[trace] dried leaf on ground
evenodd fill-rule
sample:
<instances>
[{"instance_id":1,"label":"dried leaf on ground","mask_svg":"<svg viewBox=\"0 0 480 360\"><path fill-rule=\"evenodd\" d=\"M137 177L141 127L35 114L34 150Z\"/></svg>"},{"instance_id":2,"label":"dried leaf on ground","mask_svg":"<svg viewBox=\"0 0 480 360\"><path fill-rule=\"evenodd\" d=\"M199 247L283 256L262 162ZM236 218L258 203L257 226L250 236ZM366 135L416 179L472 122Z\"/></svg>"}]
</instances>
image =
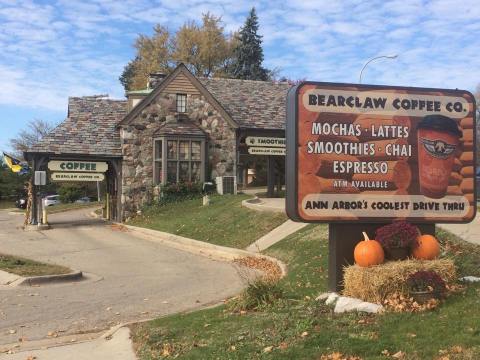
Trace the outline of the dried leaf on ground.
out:
<instances>
[{"instance_id":1,"label":"dried leaf on ground","mask_svg":"<svg viewBox=\"0 0 480 360\"><path fill-rule=\"evenodd\" d=\"M111 230L115 231L124 232L128 232L128 228L123 225L119 224L113 224L111 225L110 226Z\"/></svg>"},{"instance_id":2,"label":"dried leaf on ground","mask_svg":"<svg viewBox=\"0 0 480 360\"><path fill-rule=\"evenodd\" d=\"M339 352L332 352L334 353L326 354L322 354L319 359L320 360L362 360L362 358L352 355L345 355Z\"/></svg>"},{"instance_id":3,"label":"dried leaf on ground","mask_svg":"<svg viewBox=\"0 0 480 360\"><path fill-rule=\"evenodd\" d=\"M430 300L424 304L419 304L411 298L399 293L394 293L387 297L383 302L383 304L388 311L397 312L418 312L435 309L439 304L439 300L433 299Z\"/></svg>"},{"instance_id":4,"label":"dried leaf on ground","mask_svg":"<svg viewBox=\"0 0 480 360\"><path fill-rule=\"evenodd\" d=\"M282 272L279 266L274 262L264 258L244 257L245 258L235 259L233 262L239 265L254 269L259 270L264 273L263 278L270 280L277 280L281 278Z\"/></svg>"}]
</instances>

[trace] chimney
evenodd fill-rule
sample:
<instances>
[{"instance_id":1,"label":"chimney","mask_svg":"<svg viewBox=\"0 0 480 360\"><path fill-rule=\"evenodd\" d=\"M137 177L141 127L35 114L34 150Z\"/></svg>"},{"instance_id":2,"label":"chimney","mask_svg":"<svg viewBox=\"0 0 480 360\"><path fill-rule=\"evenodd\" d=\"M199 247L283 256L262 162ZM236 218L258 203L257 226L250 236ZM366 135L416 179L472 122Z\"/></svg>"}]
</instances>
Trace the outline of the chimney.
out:
<instances>
[{"instance_id":1,"label":"chimney","mask_svg":"<svg viewBox=\"0 0 480 360\"><path fill-rule=\"evenodd\" d=\"M147 84L147 88L149 89L153 89L157 87L163 80L167 75L165 73L157 72L155 73L150 73L149 76Z\"/></svg>"}]
</instances>

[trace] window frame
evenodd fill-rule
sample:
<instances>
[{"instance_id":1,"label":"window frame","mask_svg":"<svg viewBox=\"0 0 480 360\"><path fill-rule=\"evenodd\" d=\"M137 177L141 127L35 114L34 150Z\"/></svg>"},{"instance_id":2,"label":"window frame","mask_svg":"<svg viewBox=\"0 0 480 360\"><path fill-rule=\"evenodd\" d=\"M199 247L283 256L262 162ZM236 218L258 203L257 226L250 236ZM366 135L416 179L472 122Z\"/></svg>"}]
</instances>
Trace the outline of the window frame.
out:
<instances>
[{"instance_id":1,"label":"window frame","mask_svg":"<svg viewBox=\"0 0 480 360\"><path fill-rule=\"evenodd\" d=\"M172 182L167 182L168 168L168 162L176 162L176 181L173 183L179 183L180 173L180 162L188 162L188 181L192 183L192 163L200 163L200 178L198 182L201 183L205 182L206 166L206 138L199 136L179 136L166 135L153 138L153 179L155 185L165 185ZM180 141L184 141L189 143L188 160L180 159ZM168 159L168 141L176 141L176 149L177 159ZM200 159L192 159L192 142L200 142ZM161 159L156 158L156 151L157 141L162 141L162 155ZM159 179L159 172L157 167L157 163L161 163L161 179Z\"/></svg>"},{"instance_id":2,"label":"window frame","mask_svg":"<svg viewBox=\"0 0 480 360\"><path fill-rule=\"evenodd\" d=\"M177 93L176 96L176 112L179 113L186 113L187 111L187 94L183 93Z\"/></svg>"}]
</instances>

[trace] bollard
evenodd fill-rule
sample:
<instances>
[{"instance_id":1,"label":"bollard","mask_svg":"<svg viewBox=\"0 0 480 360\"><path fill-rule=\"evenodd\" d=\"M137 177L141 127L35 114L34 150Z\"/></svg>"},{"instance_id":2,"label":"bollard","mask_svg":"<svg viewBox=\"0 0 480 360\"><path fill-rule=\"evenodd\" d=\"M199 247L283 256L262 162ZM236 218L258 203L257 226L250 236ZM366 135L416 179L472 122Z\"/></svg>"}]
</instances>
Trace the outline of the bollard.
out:
<instances>
[{"instance_id":1,"label":"bollard","mask_svg":"<svg viewBox=\"0 0 480 360\"><path fill-rule=\"evenodd\" d=\"M42 224L46 225L48 224L47 211L46 206L43 206L42 211Z\"/></svg>"},{"instance_id":2,"label":"bollard","mask_svg":"<svg viewBox=\"0 0 480 360\"><path fill-rule=\"evenodd\" d=\"M107 191L106 198L106 219L109 220L110 220L110 213L109 194Z\"/></svg>"},{"instance_id":3,"label":"bollard","mask_svg":"<svg viewBox=\"0 0 480 360\"><path fill-rule=\"evenodd\" d=\"M209 195L204 195L203 198L203 206L208 206L210 204L210 200Z\"/></svg>"}]
</instances>

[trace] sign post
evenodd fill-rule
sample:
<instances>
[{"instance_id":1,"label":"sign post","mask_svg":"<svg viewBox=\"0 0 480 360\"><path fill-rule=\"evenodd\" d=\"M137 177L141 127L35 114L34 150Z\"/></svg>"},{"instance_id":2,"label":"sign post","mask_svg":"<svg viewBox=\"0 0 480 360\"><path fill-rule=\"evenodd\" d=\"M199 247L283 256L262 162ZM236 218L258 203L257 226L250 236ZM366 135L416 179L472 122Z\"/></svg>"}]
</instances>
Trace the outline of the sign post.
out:
<instances>
[{"instance_id":1,"label":"sign post","mask_svg":"<svg viewBox=\"0 0 480 360\"><path fill-rule=\"evenodd\" d=\"M435 234L435 223L447 222L462 223L470 222L476 215L475 160L475 100L468 91L305 82L289 90L287 105L287 215L295 221L329 223L329 287L336 292L341 286L343 266L353 263L353 249L361 239L361 232L366 231L372 239L377 227L395 220L405 220L417 224L423 233Z\"/></svg>"}]
</instances>

